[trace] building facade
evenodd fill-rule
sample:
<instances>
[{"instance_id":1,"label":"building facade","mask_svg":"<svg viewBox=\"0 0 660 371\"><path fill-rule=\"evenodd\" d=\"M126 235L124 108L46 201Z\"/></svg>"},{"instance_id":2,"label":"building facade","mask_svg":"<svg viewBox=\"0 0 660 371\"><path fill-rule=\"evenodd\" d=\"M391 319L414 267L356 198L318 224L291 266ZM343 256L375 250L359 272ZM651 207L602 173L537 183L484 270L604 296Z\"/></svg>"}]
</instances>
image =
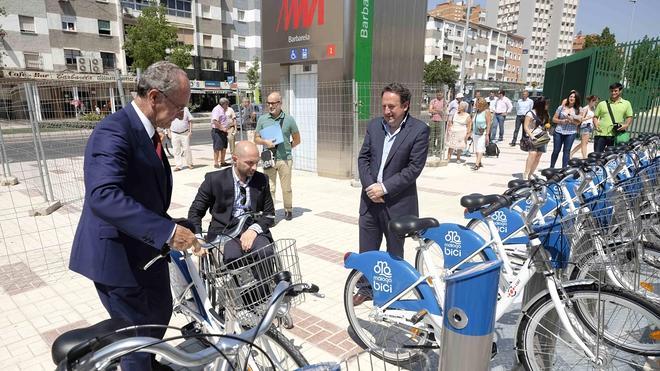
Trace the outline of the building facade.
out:
<instances>
[{"instance_id":1,"label":"building facade","mask_svg":"<svg viewBox=\"0 0 660 371\"><path fill-rule=\"evenodd\" d=\"M428 12L430 16L442 18L457 22L462 21L464 22L466 17L467 7L466 3L461 1L448 0L446 3L439 4L433 9ZM477 23L485 23L486 15L485 10L479 5L471 6L470 22Z\"/></svg>"},{"instance_id":2,"label":"building facade","mask_svg":"<svg viewBox=\"0 0 660 371\"><path fill-rule=\"evenodd\" d=\"M546 61L567 55L572 53L573 36L575 31L575 24L579 0L488 0L486 7L486 25L524 36L523 55L521 63L523 81L529 86L535 86L542 85L544 78Z\"/></svg>"},{"instance_id":3,"label":"building facade","mask_svg":"<svg viewBox=\"0 0 660 371\"><path fill-rule=\"evenodd\" d=\"M426 64L435 59L443 59L460 69L463 52L465 48L465 80L490 80L508 82L522 82L521 69L522 49L524 41L523 37L481 24L470 22L467 37L467 45L464 45L465 37L465 22L451 20L440 17L434 17L429 14L426 25L425 60Z\"/></svg>"}]
</instances>

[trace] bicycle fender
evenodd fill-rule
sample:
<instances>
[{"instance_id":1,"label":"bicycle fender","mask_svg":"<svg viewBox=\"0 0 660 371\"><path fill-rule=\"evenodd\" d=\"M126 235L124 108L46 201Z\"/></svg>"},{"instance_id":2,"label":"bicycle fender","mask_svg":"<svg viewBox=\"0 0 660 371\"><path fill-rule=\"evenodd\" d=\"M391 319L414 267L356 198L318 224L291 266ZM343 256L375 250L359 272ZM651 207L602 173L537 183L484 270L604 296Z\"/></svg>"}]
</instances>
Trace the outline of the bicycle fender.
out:
<instances>
[{"instance_id":1,"label":"bicycle fender","mask_svg":"<svg viewBox=\"0 0 660 371\"><path fill-rule=\"evenodd\" d=\"M466 227L455 223L443 223L438 226L428 229L423 233L423 237L434 241L440 248L443 251L445 268L450 268L456 265L473 253L484 246L486 242L480 235ZM483 250L489 260L497 260L496 256L490 247ZM462 268L466 268L476 263L464 263Z\"/></svg>"},{"instance_id":2,"label":"bicycle fender","mask_svg":"<svg viewBox=\"0 0 660 371\"><path fill-rule=\"evenodd\" d=\"M360 254L354 253L347 254L343 265L349 269L354 269L361 272L371 285L373 294L373 301L376 306L382 306L416 282L422 276L414 267L404 260L389 253L380 251L371 251ZM389 308L418 312L423 309L427 310L430 314L441 315L442 311L437 301L433 290L425 280L416 286L421 295L421 299L401 299L391 304Z\"/></svg>"},{"instance_id":3,"label":"bicycle fender","mask_svg":"<svg viewBox=\"0 0 660 371\"><path fill-rule=\"evenodd\" d=\"M549 294L549 290L546 288L535 295L524 304L522 310L523 314L537 301L544 296ZM564 287L570 287L582 285L588 285L592 284L596 281L592 279L581 279L583 280L566 281L562 281L561 284Z\"/></svg>"}]
</instances>

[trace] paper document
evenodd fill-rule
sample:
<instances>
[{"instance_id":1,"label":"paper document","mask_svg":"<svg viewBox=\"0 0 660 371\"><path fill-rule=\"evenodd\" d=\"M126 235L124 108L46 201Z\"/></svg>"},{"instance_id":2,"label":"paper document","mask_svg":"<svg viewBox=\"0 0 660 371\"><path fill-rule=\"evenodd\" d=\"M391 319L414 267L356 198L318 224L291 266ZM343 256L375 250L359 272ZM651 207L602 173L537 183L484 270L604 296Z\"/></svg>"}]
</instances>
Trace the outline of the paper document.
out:
<instances>
[{"instance_id":1,"label":"paper document","mask_svg":"<svg viewBox=\"0 0 660 371\"><path fill-rule=\"evenodd\" d=\"M282 131L279 125L271 125L259 131L261 138L267 140L274 140L275 145L282 143L284 140Z\"/></svg>"}]
</instances>

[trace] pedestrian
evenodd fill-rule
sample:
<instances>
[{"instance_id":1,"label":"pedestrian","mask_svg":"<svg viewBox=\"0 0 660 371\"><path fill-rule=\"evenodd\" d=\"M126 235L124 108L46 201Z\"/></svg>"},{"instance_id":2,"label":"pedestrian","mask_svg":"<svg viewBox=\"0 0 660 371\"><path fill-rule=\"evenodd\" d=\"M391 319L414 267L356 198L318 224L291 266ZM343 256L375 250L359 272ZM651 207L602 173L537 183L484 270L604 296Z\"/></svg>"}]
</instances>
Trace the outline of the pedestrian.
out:
<instances>
[{"instance_id":1,"label":"pedestrian","mask_svg":"<svg viewBox=\"0 0 660 371\"><path fill-rule=\"evenodd\" d=\"M190 148L190 139L192 135L192 116L187 106L186 108L185 106L182 119L175 118L172 123L170 128L172 139L175 163L174 171L178 171L182 170L184 155L188 169L193 169L192 154Z\"/></svg>"},{"instance_id":2,"label":"pedestrian","mask_svg":"<svg viewBox=\"0 0 660 371\"><path fill-rule=\"evenodd\" d=\"M229 165L225 161L226 150L228 145L227 118L225 114L225 110L219 102L213 109L211 115L211 124L212 130L211 134L212 138L214 155L213 156L213 166L216 168Z\"/></svg>"},{"instance_id":3,"label":"pedestrian","mask_svg":"<svg viewBox=\"0 0 660 371\"><path fill-rule=\"evenodd\" d=\"M431 122L429 123L430 131L430 137L429 152L431 156L438 156L443 149L441 147L443 140L442 136L445 134L444 126L446 125L446 102L444 98L444 92L438 91L435 98L431 100L429 107L429 112L431 115Z\"/></svg>"},{"instance_id":4,"label":"pedestrian","mask_svg":"<svg viewBox=\"0 0 660 371\"><path fill-rule=\"evenodd\" d=\"M254 141L254 133L256 126L256 117L257 117L254 105L251 103L249 98L245 97L242 101L242 105L240 109L241 123L239 130L242 130L242 133L247 133L247 137L240 137L243 139L247 138L248 141Z\"/></svg>"},{"instance_id":5,"label":"pedestrian","mask_svg":"<svg viewBox=\"0 0 660 371\"><path fill-rule=\"evenodd\" d=\"M475 146L476 160L472 170L477 170L483 166L481 161L486 149L486 145L489 141L489 135L492 122L492 115L489 110L489 106L487 102L484 98L479 97L475 103L475 108L477 111L469 131L473 132L473 141Z\"/></svg>"},{"instance_id":6,"label":"pedestrian","mask_svg":"<svg viewBox=\"0 0 660 371\"><path fill-rule=\"evenodd\" d=\"M447 109L448 111L447 115L448 125L451 124L452 118L453 120L453 115L458 111L458 107L460 103L463 99L464 98L464 94L460 92L456 94L454 99L450 102Z\"/></svg>"},{"instance_id":7,"label":"pedestrian","mask_svg":"<svg viewBox=\"0 0 660 371\"><path fill-rule=\"evenodd\" d=\"M96 114L99 115L101 114L101 110L99 106L97 105L95 105L94 108Z\"/></svg>"},{"instance_id":8,"label":"pedestrian","mask_svg":"<svg viewBox=\"0 0 660 371\"><path fill-rule=\"evenodd\" d=\"M578 150L581 150L582 158L586 160L588 151L588 143L593 130L593 120L595 108L599 98L594 95L586 97L588 104L582 108L580 113L582 120L579 127L580 143L574 147L570 154L571 158Z\"/></svg>"},{"instance_id":9,"label":"pedestrian","mask_svg":"<svg viewBox=\"0 0 660 371\"><path fill-rule=\"evenodd\" d=\"M162 143L162 147L168 158L172 158L173 156L169 149L171 146L170 136L169 129L159 127L158 129L157 127L157 133L159 134L161 143Z\"/></svg>"},{"instance_id":10,"label":"pedestrian","mask_svg":"<svg viewBox=\"0 0 660 371\"><path fill-rule=\"evenodd\" d=\"M448 126L448 152L447 159L451 162L452 153L455 152L457 157L457 162L461 162L461 155L466 146L466 143L469 136L468 133L468 129L471 125L471 118L468 112L469 106L467 102L461 101L458 106L458 111L453 116L452 120Z\"/></svg>"},{"instance_id":11,"label":"pedestrian","mask_svg":"<svg viewBox=\"0 0 660 371\"><path fill-rule=\"evenodd\" d=\"M269 113L261 116L258 120L255 133L255 143L262 145L271 150L275 162L273 166L264 169L264 173L269 177L270 186L270 190L273 200L275 199L277 180L278 175L281 184L285 218L288 221L292 219L293 206L292 205L292 169L293 165L292 150L301 143L300 134L295 120L292 116L285 113L282 109L282 99L279 92L273 92L267 96L267 102ZM283 143L276 144L274 138L262 138L260 131L274 125L278 125L282 131Z\"/></svg>"},{"instance_id":12,"label":"pedestrian","mask_svg":"<svg viewBox=\"0 0 660 371\"><path fill-rule=\"evenodd\" d=\"M481 93L482 92L479 91L475 92L475 95L472 100L471 105L471 111L469 112L473 113L473 114L477 112L477 109L476 104L479 98L481 98Z\"/></svg>"},{"instance_id":13,"label":"pedestrian","mask_svg":"<svg viewBox=\"0 0 660 371\"><path fill-rule=\"evenodd\" d=\"M156 325L150 328L137 330L132 336L162 338L169 323L173 308L167 259L158 260L149 269L143 270L144 265L160 254L166 246L175 250L184 251L194 245L194 252L199 253L199 246L192 231L173 222L167 212L172 194L172 178L169 163L163 152L156 128L169 128L175 116L181 117L190 97L190 84L185 72L174 64L165 61L152 64L141 75L137 85L137 95L134 100L115 113L104 118L94 129L87 142L84 158L84 181L87 186L81 215L73 242L69 268L93 281L101 301L112 319L125 321L126 326ZM121 359L121 371L162 369L150 353L130 352Z\"/></svg>"},{"instance_id":14,"label":"pedestrian","mask_svg":"<svg viewBox=\"0 0 660 371\"><path fill-rule=\"evenodd\" d=\"M633 110L630 102L621 97L623 87L621 83L617 82L609 85L610 95L610 99L602 101L596 106L593 121L595 130L594 135L594 152L600 152L604 151L605 147L614 145L616 135L629 129L630 125L632 124ZM619 130L615 130L615 124L618 124ZM609 109L613 112L610 114Z\"/></svg>"},{"instance_id":15,"label":"pedestrian","mask_svg":"<svg viewBox=\"0 0 660 371\"><path fill-rule=\"evenodd\" d=\"M489 104L489 109L492 114L495 114L495 104L497 99L495 91L491 91L489 94L489 98L488 96L487 101Z\"/></svg>"},{"instance_id":16,"label":"pedestrian","mask_svg":"<svg viewBox=\"0 0 660 371\"><path fill-rule=\"evenodd\" d=\"M513 134L512 141L508 144L513 147L516 146L517 139L519 131L524 121L526 113L531 110L533 105L533 101L529 97L529 93L527 90L523 90L521 98L517 100L516 107L516 117L515 126ZM521 137L523 137L526 135L525 130L522 130Z\"/></svg>"},{"instance_id":17,"label":"pedestrian","mask_svg":"<svg viewBox=\"0 0 660 371\"><path fill-rule=\"evenodd\" d=\"M362 187L359 212L359 253L378 250L385 235L388 253L403 259L404 239L392 233L388 227L389 220L408 215L419 216L416 182L426 163L429 141L429 127L423 122L411 116L409 112L411 94L409 89L398 83L392 83L382 88L381 101L383 109L383 116L374 118L368 123L365 138L358 157L358 170ZM352 298L355 307L372 298L370 288L363 287Z\"/></svg>"},{"instance_id":18,"label":"pedestrian","mask_svg":"<svg viewBox=\"0 0 660 371\"><path fill-rule=\"evenodd\" d=\"M549 103L543 96L534 101L532 110L525 115L525 120L522 128L525 130L527 137L534 138L533 131L548 130L549 126L549 116L547 111ZM542 154L546 152L547 143L542 145L537 147L531 146L528 152L523 179L530 179L531 176L536 170L540 161Z\"/></svg>"},{"instance_id":19,"label":"pedestrian","mask_svg":"<svg viewBox=\"0 0 660 371\"><path fill-rule=\"evenodd\" d=\"M233 154L235 150L235 138L237 130L236 127L237 120L236 119L236 113L230 105L230 101L224 97L220 99L220 103L224 110L226 118L228 131L228 143L230 151Z\"/></svg>"},{"instance_id":20,"label":"pedestrian","mask_svg":"<svg viewBox=\"0 0 660 371\"><path fill-rule=\"evenodd\" d=\"M502 142L504 133L504 124L507 114L510 113L513 107L511 102L509 98L505 94L505 90L499 90L494 106L495 120L491 128L490 137L491 141L496 142ZM498 132L499 128L499 136L497 140L495 139Z\"/></svg>"},{"instance_id":21,"label":"pedestrian","mask_svg":"<svg viewBox=\"0 0 660 371\"><path fill-rule=\"evenodd\" d=\"M580 114L581 100L578 92L572 91L565 99L566 103L559 106L555 112L552 119L556 125L553 136L553 151L551 155L551 167L554 168L560 153L563 147L562 168L567 166L570 158L570 152L577 133L577 128L580 124L582 119Z\"/></svg>"}]
</instances>

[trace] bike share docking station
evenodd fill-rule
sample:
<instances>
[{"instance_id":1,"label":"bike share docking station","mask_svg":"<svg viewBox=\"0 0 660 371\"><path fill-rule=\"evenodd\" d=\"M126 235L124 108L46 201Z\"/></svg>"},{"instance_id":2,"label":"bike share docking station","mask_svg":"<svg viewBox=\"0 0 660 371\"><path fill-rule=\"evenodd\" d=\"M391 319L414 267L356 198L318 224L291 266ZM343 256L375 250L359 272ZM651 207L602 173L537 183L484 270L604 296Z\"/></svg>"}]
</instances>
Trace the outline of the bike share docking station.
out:
<instances>
[{"instance_id":1,"label":"bike share docking station","mask_svg":"<svg viewBox=\"0 0 660 371\"><path fill-rule=\"evenodd\" d=\"M489 370L490 364L497 299L500 269L502 264L500 260L494 260L468 268L446 278L444 314L439 371L462 370Z\"/></svg>"}]
</instances>

